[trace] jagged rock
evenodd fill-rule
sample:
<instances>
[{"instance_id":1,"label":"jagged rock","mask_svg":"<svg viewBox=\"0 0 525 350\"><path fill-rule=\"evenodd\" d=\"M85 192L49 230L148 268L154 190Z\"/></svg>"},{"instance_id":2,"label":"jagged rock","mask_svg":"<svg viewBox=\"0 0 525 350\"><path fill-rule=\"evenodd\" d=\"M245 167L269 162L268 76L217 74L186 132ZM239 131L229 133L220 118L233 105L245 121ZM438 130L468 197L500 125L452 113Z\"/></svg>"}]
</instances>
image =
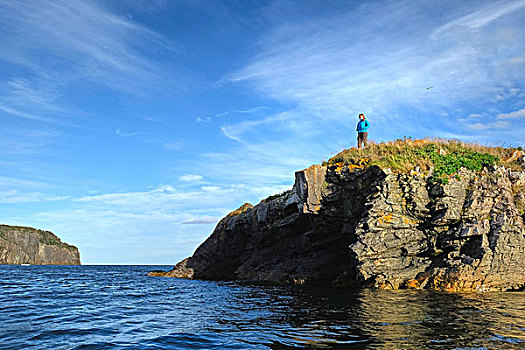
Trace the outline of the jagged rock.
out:
<instances>
[{"instance_id":1,"label":"jagged rock","mask_svg":"<svg viewBox=\"0 0 525 350\"><path fill-rule=\"evenodd\" d=\"M50 232L27 227L0 225L0 264L22 264L45 265L80 265L80 257L78 249L74 246L62 242L57 236Z\"/></svg>"},{"instance_id":2,"label":"jagged rock","mask_svg":"<svg viewBox=\"0 0 525 350\"><path fill-rule=\"evenodd\" d=\"M191 279L193 276L193 269L186 266L189 259L188 257L180 262L169 272L157 270L148 272L148 276L161 277L171 277Z\"/></svg>"},{"instance_id":3,"label":"jagged rock","mask_svg":"<svg viewBox=\"0 0 525 350\"><path fill-rule=\"evenodd\" d=\"M151 273L150 275L213 280L237 280L279 283L351 285L384 288L426 288L454 291L483 291L516 289L523 288L525 283L525 250L524 205L525 171L512 171L499 166L476 173L462 169L448 184L429 183L419 169L408 174L399 174L374 166L337 164L327 166L317 165L296 173L296 179L292 191L252 207L245 205L221 220L211 235L195 252L193 256L178 263L172 271Z\"/></svg>"}]
</instances>

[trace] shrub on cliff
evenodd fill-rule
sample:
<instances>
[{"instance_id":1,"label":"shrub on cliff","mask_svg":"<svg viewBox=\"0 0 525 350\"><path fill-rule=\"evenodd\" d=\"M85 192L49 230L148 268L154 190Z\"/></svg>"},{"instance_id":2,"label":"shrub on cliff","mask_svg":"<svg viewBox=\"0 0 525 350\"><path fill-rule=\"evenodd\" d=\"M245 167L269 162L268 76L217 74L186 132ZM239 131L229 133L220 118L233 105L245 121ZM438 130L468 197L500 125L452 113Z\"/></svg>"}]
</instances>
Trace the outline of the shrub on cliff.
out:
<instances>
[{"instance_id":1,"label":"shrub on cliff","mask_svg":"<svg viewBox=\"0 0 525 350\"><path fill-rule=\"evenodd\" d=\"M460 148L448 154L439 153L435 144L429 144L421 148L415 150L415 154L426 159L430 159L434 166L434 170L431 178L430 179L431 182L446 183L448 182L448 175L452 175L456 173L463 167L469 170L476 171L481 171L484 167L492 165L499 161L499 157L486 152L482 153L466 148Z\"/></svg>"}]
</instances>

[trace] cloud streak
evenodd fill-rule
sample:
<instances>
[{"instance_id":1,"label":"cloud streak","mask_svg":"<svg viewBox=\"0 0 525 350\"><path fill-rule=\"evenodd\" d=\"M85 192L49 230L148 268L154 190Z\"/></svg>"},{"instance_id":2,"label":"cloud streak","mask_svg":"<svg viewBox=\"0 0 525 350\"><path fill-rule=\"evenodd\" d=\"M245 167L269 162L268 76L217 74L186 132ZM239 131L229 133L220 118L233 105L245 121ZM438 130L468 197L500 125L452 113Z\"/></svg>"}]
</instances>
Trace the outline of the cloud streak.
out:
<instances>
[{"instance_id":1,"label":"cloud streak","mask_svg":"<svg viewBox=\"0 0 525 350\"><path fill-rule=\"evenodd\" d=\"M120 136L125 137L131 137L141 135L144 133L140 132L136 132L126 133L122 131L119 128L115 130L115 133Z\"/></svg>"},{"instance_id":2,"label":"cloud streak","mask_svg":"<svg viewBox=\"0 0 525 350\"><path fill-rule=\"evenodd\" d=\"M10 204L18 203L53 202L57 201L66 200L70 198L69 196L60 196L38 192L21 193L17 190L9 190L0 193L0 203L5 203Z\"/></svg>"},{"instance_id":3,"label":"cloud streak","mask_svg":"<svg viewBox=\"0 0 525 350\"><path fill-rule=\"evenodd\" d=\"M2 1L0 5L3 9L0 21L3 30L11 34L1 39L4 49L0 55L2 59L27 68L44 78L57 69L51 69L41 58L46 55L62 61L61 70L65 69L76 74L103 82L127 90L125 84L137 79L144 80L152 77L158 72L154 64L138 51L144 42L153 42L162 47L169 48L162 37L130 20L113 14L105 8L92 1L73 0L69 1L58 0L50 2L46 1L32 0L22 2Z\"/></svg>"},{"instance_id":4,"label":"cloud streak","mask_svg":"<svg viewBox=\"0 0 525 350\"><path fill-rule=\"evenodd\" d=\"M449 22L435 30L432 35L434 37L452 31L454 27L459 26L467 27L471 29L477 29L487 25L503 16L510 14L525 7L525 0L520 0L518 1L499 1L486 4L482 6L482 8L470 14Z\"/></svg>"}]
</instances>

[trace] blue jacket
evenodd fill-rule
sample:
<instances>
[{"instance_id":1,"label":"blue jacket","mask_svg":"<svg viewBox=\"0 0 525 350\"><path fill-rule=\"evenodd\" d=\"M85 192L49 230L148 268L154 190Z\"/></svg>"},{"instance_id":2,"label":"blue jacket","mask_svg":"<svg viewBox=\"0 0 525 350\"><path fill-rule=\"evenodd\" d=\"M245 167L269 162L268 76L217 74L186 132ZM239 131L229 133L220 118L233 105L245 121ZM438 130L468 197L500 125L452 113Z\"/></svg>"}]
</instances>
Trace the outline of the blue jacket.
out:
<instances>
[{"instance_id":1,"label":"blue jacket","mask_svg":"<svg viewBox=\"0 0 525 350\"><path fill-rule=\"evenodd\" d=\"M358 133L364 132L368 132L367 131L370 125L368 121L368 120L364 119L366 120L362 121L360 120L357 124L357 128L355 129L359 132Z\"/></svg>"}]
</instances>

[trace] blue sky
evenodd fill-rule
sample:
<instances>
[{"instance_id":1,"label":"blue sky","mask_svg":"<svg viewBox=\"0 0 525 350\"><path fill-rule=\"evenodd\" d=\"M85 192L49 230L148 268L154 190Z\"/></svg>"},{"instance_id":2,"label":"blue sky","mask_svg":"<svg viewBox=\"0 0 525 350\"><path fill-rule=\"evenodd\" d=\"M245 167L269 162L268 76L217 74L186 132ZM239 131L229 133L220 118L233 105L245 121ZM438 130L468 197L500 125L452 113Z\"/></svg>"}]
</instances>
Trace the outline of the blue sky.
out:
<instances>
[{"instance_id":1,"label":"blue sky","mask_svg":"<svg viewBox=\"0 0 525 350\"><path fill-rule=\"evenodd\" d=\"M380 141L404 137L448 137L494 145L522 146L525 124L525 0L483 1L256 1L184 0L162 1L0 0L0 223L48 229L80 248L82 263L135 264L172 264L189 255L211 232L221 217L246 202L256 203L267 196L292 186L295 171L323 161L342 149L354 146L357 113L366 113L371 124L370 139Z\"/></svg>"}]
</instances>

